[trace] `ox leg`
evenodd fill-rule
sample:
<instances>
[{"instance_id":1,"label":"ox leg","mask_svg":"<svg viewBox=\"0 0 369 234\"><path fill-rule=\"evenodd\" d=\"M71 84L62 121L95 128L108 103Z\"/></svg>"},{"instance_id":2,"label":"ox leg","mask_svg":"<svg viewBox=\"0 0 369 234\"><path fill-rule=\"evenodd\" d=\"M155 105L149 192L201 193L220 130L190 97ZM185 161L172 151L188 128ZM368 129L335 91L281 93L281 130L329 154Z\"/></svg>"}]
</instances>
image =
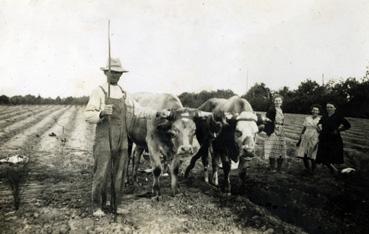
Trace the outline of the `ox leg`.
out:
<instances>
[{"instance_id":1,"label":"ox leg","mask_svg":"<svg viewBox=\"0 0 369 234\"><path fill-rule=\"evenodd\" d=\"M109 180L108 182L108 178L110 177L107 176L103 186L102 187L101 196L102 202L102 206L103 210L107 208L107 190L108 192L107 188L108 190L107 184L111 181Z\"/></svg>"},{"instance_id":2,"label":"ox leg","mask_svg":"<svg viewBox=\"0 0 369 234\"><path fill-rule=\"evenodd\" d=\"M152 193L154 194L154 198L156 198L158 200L161 194L160 192L160 188L159 181L162 170L162 166L160 165L155 165L153 169L153 182Z\"/></svg>"},{"instance_id":3,"label":"ox leg","mask_svg":"<svg viewBox=\"0 0 369 234\"><path fill-rule=\"evenodd\" d=\"M172 195L175 196L178 191L178 187L177 183L178 179L179 165L179 163L177 159L173 159L169 168L171 179L171 183Z\"/></svg>"},{"instance_id":4,"label":"ox leg","mask_svg":"<svg viewBox=\"0 0 369 234\"><path fill-rule=\"evenodd\" d=\"M129 172L129 167L130 163L133 159L132 158L132 153L134 148L133 143L129 138L128 141L128 156L127 154L128 158L126 164L124 179L124 184L128 184L131 180L131 176Z\"/></svg>"},{"instance_id":5,"label":"ox leg","mask_svg":"<svg viewBox=\"0 0 369 234\"><path fill-rule=\"evenodd\" d=\"M187 178L188 178L189 174L194 167L196 163L196 162L201 156L200 151L192 157L190 163L187 167L185 171L185 173L184 177Z\"/></svg>"},{"instance_id":6,"label":"ox leg","mask_svg":"<svg viewBox=\"0 0 369 234\"><path fill-rule=\"evenodd\" d=\"M152 168L153 180L152 192L154 196L153 198L157 200L159 200L161 195L160 190L159 180L163 169L161 162L161 154L159 146L153 139L152 136L151 136L147 138L148 150L150 153L149 155Z\"/></svg>"},{"instance_id":7,"label":"ox leg","mask_svg":"<svg viewBox=\"0 0 369 234\"><path fill-rule=\"evenodd\" d=\"M159 153L155 153L152 151L151 150L150 156L152 168L153 177L153 181L152 192L154 196L158 201L159 199L161 194L160 191L160 186L159 182L161 174L163 170L160 159L160 155Z\"/></svg>"},{"instance_id":8,"label":"ox leg","mask_svg":"<svg viewBox=\"0 0 369 234\"><path fill-rule=\"evenodd\" d=\"M214 152L212 156L212 183L216 186L220 185L219 184L218 175L218 170L219 166L218 164L219 158L219 154L215 152Z\"/></svg>"},{"instance_id":9,"label":"ox leg","mask_svg":"<svg viewBox=\"0 0 369 234\"><path fill-rule=\"evenodd\" d=\"M224 176L224 190L227 196L230 196L231 194L231 189L230 176L231 162L229 158L224 154L222 154L221 157L222 162L223 166Z\"/></svg>"},{"instance_id":10,"label":"ox leg","mask_svg":"<svg viewBox=\"0 0 369 234\"><path fill-rule=\"evenodd\" d=\"M194 167L196 163L196 161L200 158L204 159L203 158L204 156L204 152L207 152L208 148L203 145L202 145L199 150L191 159L190 163L187 167L185 171L185 178L189 178L188 177L191 171ZM207 169L204 164L204 170L208 170ZM207 158L207 155L206 156ZM204 160L203 161L204 163Z\"/></svg>"},{"instance_id":11,"label":"ox leg","mask_svg":"<svg viewBox=\"0 0 369 234\"><path fill-rule=\"evenodd\" d=\"M238 168L239 170L239 176L241 181L240 192L242 195L245 192L246 184L247 166L247 162L246 158L242 157L241 156L239 160L240 160Z\"/></svg>"},{"instance_id":12,"label":"ox leg","mask_svg":"<svg viewBox=\"0 0 369 234\"><path fill-rule=\"evenodd\" d=\"M207 146L205 151L204 149L204 151L201 158L202 160L202 161L204 168L204 179L206 183L209 183L209 176L208 172L209 160L209 153L210 155L209 149Z\"/></svg>"},{"instance_id":13,"label":"ox leg","mask_svg":"<svg viewBox=\"0 0 369 234\"><path fill-rule=\"evenodd\" d=\"M144 148L137 146L136 146L133 152L132 163L132 173L133 183L138 183L137 174L140 163L141 157L144 150Z\"/></svg>"}]
</instances>

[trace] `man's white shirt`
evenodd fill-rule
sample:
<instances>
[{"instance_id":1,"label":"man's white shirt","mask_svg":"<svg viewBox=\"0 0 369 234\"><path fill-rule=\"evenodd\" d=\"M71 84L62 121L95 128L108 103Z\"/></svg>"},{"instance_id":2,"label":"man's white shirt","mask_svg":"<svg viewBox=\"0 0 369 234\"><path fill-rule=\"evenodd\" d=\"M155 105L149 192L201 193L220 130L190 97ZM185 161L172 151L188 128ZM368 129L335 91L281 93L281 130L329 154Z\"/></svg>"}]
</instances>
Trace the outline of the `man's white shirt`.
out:
<instances>
[{"instance_id":1,"label":"man's white shirt","mask_svg":"<svg viewBox=\"0 0 369 234\"><path fill-rule=\"evenodd\" d=\"M88 123L95 124L101 121L100 115L101 111L105 108L105 94L101 88L102 87L98 87L93 90L90 96L89 101L86 107L84 112L85 118ZM127 112L131 112L130 114L134 115L139 118L142 117L152 117L156 115L156 111L145 109L140 106L134 99L129 96L125 90L123 94L121 88L117 85L110 85L110 98L119 99L126 95L125 99L125 103L127 107ZM108 84L107 82L101 85L106 92L108 92Z\"/></svg>"}]
</instances>

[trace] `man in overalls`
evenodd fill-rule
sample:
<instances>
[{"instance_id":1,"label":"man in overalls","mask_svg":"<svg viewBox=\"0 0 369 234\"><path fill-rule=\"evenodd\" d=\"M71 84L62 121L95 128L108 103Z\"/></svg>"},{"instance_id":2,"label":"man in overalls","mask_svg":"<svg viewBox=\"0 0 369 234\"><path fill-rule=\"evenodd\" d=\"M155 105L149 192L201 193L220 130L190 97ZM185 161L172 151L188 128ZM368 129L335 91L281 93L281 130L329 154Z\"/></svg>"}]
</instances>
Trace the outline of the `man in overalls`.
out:
<instances>
[{"instance_id":1,"label":"man in overalls","mask_svg":"<svg viewBox=\"0 0 369 234\"><path fill-rule=\"evenodd\" d=\"M123 175L128 161L127 121L129 121L128 112L133 113L135 106L133 99L129 98L124 90L118 84L120 77L128 71L123 68L119 59L110 58L110 72L108 66L101 68L107 77L107 81L94 90L91 95L85 111L85 115L86 121L92 124L96 124L96 135L93 149L94 163L94 169L92 191L93 215L98 217L106 215L102 209L106 204L107 198L106 194L107 184L107 179L109 179L113 171L113 176L116 204L116 208L120 204L122 195ZM111 149L109 142L109 123L108 118L110 115ZM117 213L123 211L118 208ZM113 164L109 163L112 157ZM108 89L110 93L108 98Z\"/></svg>"}]
</instances>

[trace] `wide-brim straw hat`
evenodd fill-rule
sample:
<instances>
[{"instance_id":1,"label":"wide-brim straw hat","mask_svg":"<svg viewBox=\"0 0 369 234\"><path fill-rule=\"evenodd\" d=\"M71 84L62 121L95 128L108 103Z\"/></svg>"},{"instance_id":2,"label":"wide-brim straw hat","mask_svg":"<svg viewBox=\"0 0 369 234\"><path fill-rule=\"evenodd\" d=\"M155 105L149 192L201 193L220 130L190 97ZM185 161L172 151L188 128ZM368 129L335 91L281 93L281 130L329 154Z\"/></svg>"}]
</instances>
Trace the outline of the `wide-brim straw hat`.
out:
<instances>
[{"instance_id":1,"label":"wide-brim straw hat","mask_svg":"<svg viewBox=\"0 0 369 234\"><path fill-rule=\"evenodd\" d=\"M111 61L110 68L111 71L120 72L124 73L129 72L129 71L122 67L121 62L119 58L111 58L110 61ZM109 69L109 61L108 61L106 66L104 67L99 68L104 71L108 71Z\"/></svg>"}]
</instances>

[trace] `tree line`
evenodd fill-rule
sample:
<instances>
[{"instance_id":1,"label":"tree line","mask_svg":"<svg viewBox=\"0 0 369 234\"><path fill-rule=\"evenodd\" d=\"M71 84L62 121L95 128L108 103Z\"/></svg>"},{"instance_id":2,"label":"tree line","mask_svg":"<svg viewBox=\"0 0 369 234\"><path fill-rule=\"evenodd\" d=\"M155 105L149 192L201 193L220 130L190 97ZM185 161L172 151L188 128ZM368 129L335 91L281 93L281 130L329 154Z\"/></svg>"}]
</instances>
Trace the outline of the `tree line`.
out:
<instances>
[{"instance_id":1,"label":"tree line","mask_svg":"<svg viewBox=\"0 0 369 234\"><path fill-rule=\"evenodd\" d=\"M10 97L9 97L5 95L1 95L0 98L0 104L5 105L59 105L86 105L88 101L89 97L85 96L79 97L67 97L63 98L59 97L53 98L47 97L49 98L44 98L39 95L38 96L30 95L24 95L26 96L18 95Z\"/></svg>"},{"instance_id":2,"label":"tree line","mask_svg":"<svg viewBox=\"0 0 369 234\"><path fill-rule=\"evenodd\" d=\"M252 87L242 97L249 101L255 111L267 111L272 104L273 98L276 94L283 97L283 110L287 113L296 113L305 114L309 113L312 105L317 104L324 107L327 102L333 102L341 113L347 116L356 117L369 118L369 77L368 72L363 79L349 78L343 81L335 82L331 81L326 84L318 84L317 82L308 79L302 82L296 89L292 90L286 86L278 90L272 90L263 83L257 83ZM229 90L218 90L216 91L202 91L198 93L182 93L179 97L182 102L185 106L196 108L211 97L224 98L228 98L236 94Z\"/></svg>"},{"instance_id":3,"label":"tree line","mask_svg":"<svg viewBox=\"0 0 369 234\"><path fill-rule=\"evenodd\" d=\"M257 83L253 86L244 94L240 96L247 99L256 111L266 111L272 104L273 96L280 95L284 98L283 107L285 113L298 113L305 114L309 113L312 105L317 104L323 106L329 101L335 103L336 107L346 116L369 118L369 69L362 79L350 78L339 82L330 81L325 84L319 84L315 81L309 80L302 81L296 89L292 90L286 86L278 90L272 90L263 83ZM55 98L44 98L39 95L37 96L30 95L20 96L20 95L9 97L5 95L0 95L0 104L11 105L27 104L32 105L52 104L77 105L86 105L88 101L88 96L77 97ZM191 92L184 92L178 96L184 106L195 108L199 107L203 103L210 98L216 97L219 98L227 98L236 95L232 90L218 90L214 91L202 91L197 93Z\"/></svg>"}]
</instances>

